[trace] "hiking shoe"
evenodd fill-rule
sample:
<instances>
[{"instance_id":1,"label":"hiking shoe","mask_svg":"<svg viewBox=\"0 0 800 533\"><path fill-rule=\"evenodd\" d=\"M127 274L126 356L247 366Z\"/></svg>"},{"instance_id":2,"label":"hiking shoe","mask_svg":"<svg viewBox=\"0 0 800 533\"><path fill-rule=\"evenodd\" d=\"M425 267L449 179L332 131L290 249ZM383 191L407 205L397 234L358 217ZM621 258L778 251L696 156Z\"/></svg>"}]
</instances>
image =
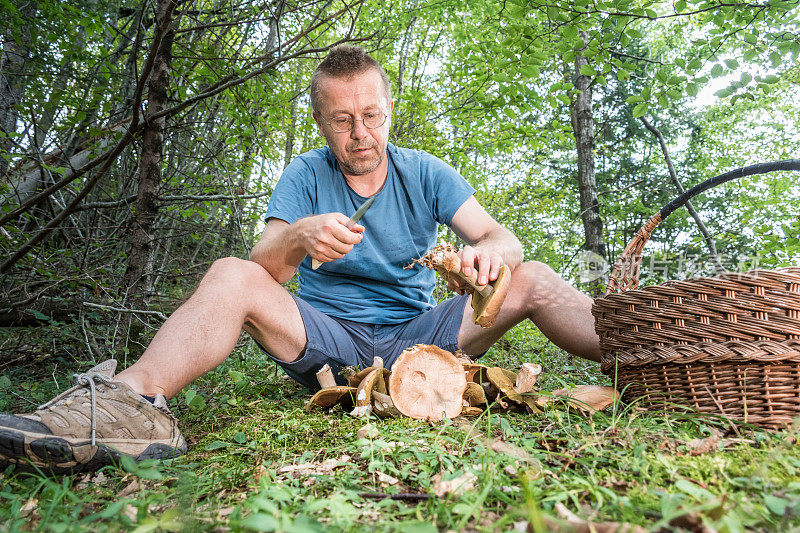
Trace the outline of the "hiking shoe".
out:
<instances>
[{"instance_id":1,"label":"hiking shoe","mask_svg":"<svg viewBox=\"0 0 800 533\"><path fill-rule=\"evenodd\" d=\"M177 457L186 451L186 444L177 426L177 421L169 410L164 395L157 395L154 404L148 401L124 383L113 379L117 360L108 360L83 373L74 375L75 386L57 396L31 414L15 415L0 413L0 463L16 463L18 470L29 471L39 470L62 474L96 470L103 466L116 463L123 454L137 460Z\"/></svg>"}]
</instances>

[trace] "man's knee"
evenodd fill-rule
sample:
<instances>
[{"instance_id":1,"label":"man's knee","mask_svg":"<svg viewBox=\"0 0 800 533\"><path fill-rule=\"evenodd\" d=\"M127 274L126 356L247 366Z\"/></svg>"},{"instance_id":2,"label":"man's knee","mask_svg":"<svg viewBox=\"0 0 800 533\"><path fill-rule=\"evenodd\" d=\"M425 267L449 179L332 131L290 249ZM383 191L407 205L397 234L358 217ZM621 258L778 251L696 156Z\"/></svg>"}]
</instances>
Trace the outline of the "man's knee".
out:
<instances>
[{"instance_id":1,"label":"man's knee","mask_svg":"<svg viewBox=\"0 0 800 533\"><path fill-rule=\"evenodd\" d=\"M228 290L234 290L240 288L246 291L253 290L257 287L262 286L266 283L271 284L277 283L264 268L254 262L234 257L225 257L214 261L204 277L202 282L222 285Z\"/></svg>"},{"instance_id":2,"label":"man's knee","mask_svg":"<svg viewBox=\"0 0 800 533\"><path fill-rule=\"evenodd\" d=\"M533 310L557 297L560 291L568 288L564 280L547 264L536 261L529 261L519 265L512 274L512 289L526 295L525 304Z\"/></svg>"}]
</instances>

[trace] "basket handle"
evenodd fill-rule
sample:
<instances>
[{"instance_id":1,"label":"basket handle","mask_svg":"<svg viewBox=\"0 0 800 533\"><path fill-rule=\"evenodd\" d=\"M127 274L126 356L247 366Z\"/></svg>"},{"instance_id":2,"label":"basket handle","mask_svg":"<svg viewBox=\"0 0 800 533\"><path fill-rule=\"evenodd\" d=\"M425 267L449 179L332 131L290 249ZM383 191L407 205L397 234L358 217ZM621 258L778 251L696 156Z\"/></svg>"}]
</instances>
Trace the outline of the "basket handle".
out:
<instances>
[{"instance_id":1,"label":"basket handle","mask_svg":"<svg viewBox=\"0 0 800 533\"><path fill-rule=\"evenodd\" d=\"M607 288L606 294L617 293L638 288L642 257L641 253L652 232L659 223L697 194L728 181L738 178L777 171L783 171L800 170L800 159L791 159L781 161L757 164L739 168L709 179L693 187L668 203L656 214L647 221L627 245L617 260L612 271Z\"/></svg>"}]
</instances>

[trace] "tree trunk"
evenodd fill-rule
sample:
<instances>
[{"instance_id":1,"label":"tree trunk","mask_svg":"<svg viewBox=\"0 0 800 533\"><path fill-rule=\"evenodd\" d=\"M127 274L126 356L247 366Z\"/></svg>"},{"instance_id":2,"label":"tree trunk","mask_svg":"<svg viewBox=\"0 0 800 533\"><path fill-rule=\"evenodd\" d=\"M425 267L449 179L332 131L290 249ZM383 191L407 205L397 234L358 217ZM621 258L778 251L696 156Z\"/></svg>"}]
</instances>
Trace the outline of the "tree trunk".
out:
<instances>
[{"instance_id":1,"label":"tree trunk","mask_svg":"<svg viewBox=\"0 0 800 533\"><path fill-rule=\"evenodd\" d=\"M24 90L25 66L31 44L31 34L26 23L19 29L19 33L15 35L15 28L2 28L2 47L0 51L0 178L5 177L9 166L10 153L12 144L8 136L16 131L18 112L16 106L20 103ZM31 23L36 10L36 4L32 2L18 14Z\"/></svg>"},{"instance_id":2,"label":"tree trunk","mask_svg":"<svg viewBox=\"0 0 800 533\"><path fill-rule=\"evenodd\" d=\"M603 238L603 228L599 207L595 174L594 155L594 135L593 126L591 78L580 73L580 66L589 64L584 55L577 53L574 64L574 84L579 93L572 98L570 106L571 122L576 144L578 159L578 180L581 214L585 235L585 249L604 258L606 253ZM599 280L593 283L592 292L599 290ZM588 36L584 36L584 40L588 42Z\"/></svg>"},{"instance_id":3,"label":"tree trunk","mask_svg":"<svg viewBox=\"0 0 800 533\"><path fill-rule=\"evenodd\" d=\"M123 280L123 288L128 306L139 309L144 309L152 286L152 281L154 238L153 231L158 213L158 199L160 191L162 175L161 171L165 118L149 119L166 107L170 82L171 50L174 37L174 26L172 26L170 4L175 0L158 0L156 28L169 25L157 50L148 84L147 108L144 116L145 122L142 138L142 149L139 168L137 197L133 225L133 232L127 267ZM143 331L143 325L137 320L132 320L129 343L136 341Z\"/></svg>"}]
</instances>

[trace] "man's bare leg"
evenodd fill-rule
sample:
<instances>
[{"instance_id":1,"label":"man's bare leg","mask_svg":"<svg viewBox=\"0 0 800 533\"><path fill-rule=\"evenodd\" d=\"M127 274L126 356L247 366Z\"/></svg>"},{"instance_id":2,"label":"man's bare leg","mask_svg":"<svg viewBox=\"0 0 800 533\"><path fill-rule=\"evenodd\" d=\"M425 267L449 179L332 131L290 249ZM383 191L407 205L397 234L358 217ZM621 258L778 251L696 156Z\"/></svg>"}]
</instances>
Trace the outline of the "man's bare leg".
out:
<instances>
[{"instance_id":1,"label":"man's bare leg","mask_svg":"<svg viewBox=\"0 0 800 533\"><path fill-rule=\"evenodd\" d=\"M600 361L599 339L594 330L594 319L591 313L592 300L568 284L547 265L537 262L525 262L514 270L507 296L495 324L489 328L482 328L472 323L472 307L467 303L458 337L459 346L468 354L480 354L484 352L510 329L525 319L529 319L555 344L568 352L593 361Z\"/></svg>"},{"instance_id":2,"label":"man's bare leg","mask_svg":"<svg viewBox=\"0 0 800 533\"><path fill-rule=\"evenodd\" d=\"M160 329L140 359L133 365L115 377L130 385L137 393L151 395L162 394L169 398L177 394L182 388L219 365L230 355L243 329L276 357L285 361L293 361L303 352L306 342L305 328L297 306L289 293L269 275L267 271L256 263L235 258L227 258L216 261L205 275L193 295L173 313Z\"/></svg>"}]
</instances>

